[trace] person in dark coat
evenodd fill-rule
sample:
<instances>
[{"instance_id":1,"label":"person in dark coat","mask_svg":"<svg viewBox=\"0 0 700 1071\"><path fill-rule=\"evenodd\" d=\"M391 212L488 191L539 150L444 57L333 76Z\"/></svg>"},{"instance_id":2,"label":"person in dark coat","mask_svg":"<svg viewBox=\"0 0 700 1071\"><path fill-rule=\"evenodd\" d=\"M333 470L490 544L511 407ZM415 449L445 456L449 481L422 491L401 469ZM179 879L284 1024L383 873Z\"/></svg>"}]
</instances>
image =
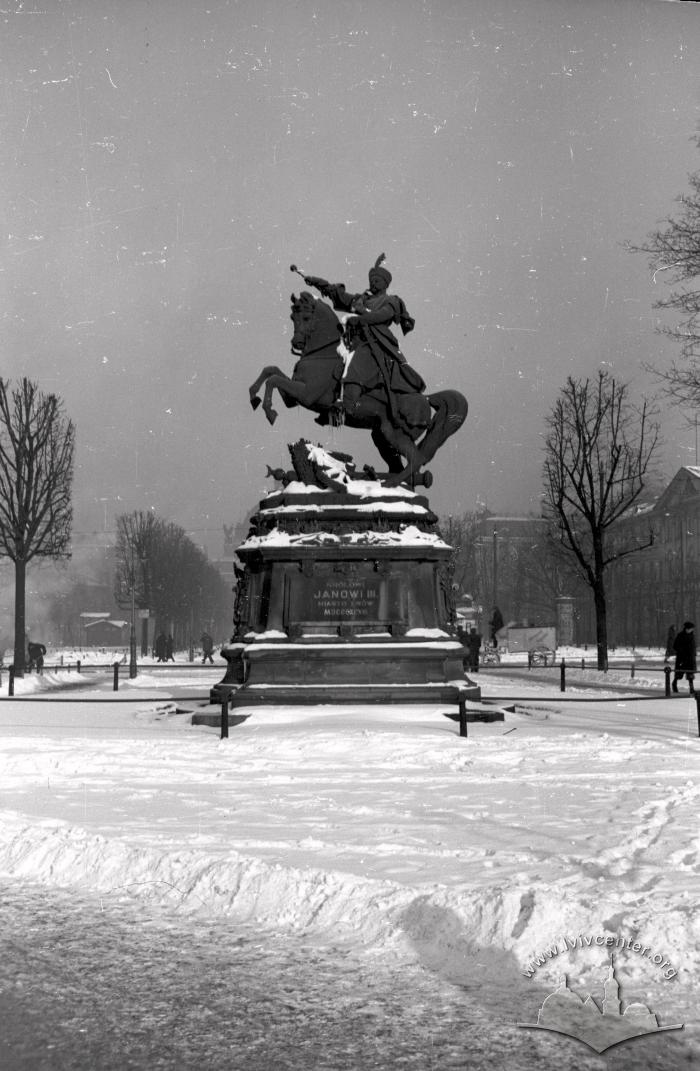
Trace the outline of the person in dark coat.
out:
<instances>
[{"instance_id":1,"label":"person in dark coat","mask_svg":"<svg viewBox=\"0 0 700 1071\"><path fill-rule=\"evenodd\" d=\"M681 632L676 637L674 642L675 662L674 679L672 683L672 692L678 693L677 681L686 676L688 680L690 694L694 694L694 677L696 670L696 641L694 633L694 624L689 621L685 621Z\"/></svg>"},{"instance_id":2,"label":"person in dark coat","mask_svg":"<svg viewBox=\"0 0 700 1071\"><path fill-rule=\"evenodd\" d=\"M203 652L202 664L204 664L208 661L213 665L213 648L214 646L212 636L205 631L201 637L202 650Z\"/></svg>"},{"instance_id":3,"label":"person in dark coat","mask_svg":"<svg viewBox=\"0 0 700 1071\"><path fill-rule=\"evenodd\" d=\"M171 661L175 662L174 653L174 640L172 634L169 634L166 639L166 645L165 649L166 657L166 661Z\"/></svg>"},{"instance_id":4,"label":"person in dark coat","mask_svg":"<svg viewBox=\"0 0 700 1071\"><path fill-rule=\"evenodd\" d=\"M166 637L162 631L156 638L155 643L155 653L158 662L166 662Z\"/></svg>"},{"instance_id":5,"label":"person in dark coat","mask_svg":"<svg viewBox=\"0 0 700 1071\"><path fill-rule=\"evenodd\" d=\"M28 670L36 669L40 673L42 672L44 663L44 656L46 653L46 647L41 643L28 641Z\"/></svg>"},{"instance_id":6,"label":"person in dark coat","mask_svg":"<svg viewBox=\"0 0 700 1071\"><path fill-rule=\"evenodd\" d=\"M469 669L474 672L479 672L479 654L482 643L482 636L477 632L476 628L472 627L466 639L466 643L469 653Z\"/></svg>"}]
</instances>

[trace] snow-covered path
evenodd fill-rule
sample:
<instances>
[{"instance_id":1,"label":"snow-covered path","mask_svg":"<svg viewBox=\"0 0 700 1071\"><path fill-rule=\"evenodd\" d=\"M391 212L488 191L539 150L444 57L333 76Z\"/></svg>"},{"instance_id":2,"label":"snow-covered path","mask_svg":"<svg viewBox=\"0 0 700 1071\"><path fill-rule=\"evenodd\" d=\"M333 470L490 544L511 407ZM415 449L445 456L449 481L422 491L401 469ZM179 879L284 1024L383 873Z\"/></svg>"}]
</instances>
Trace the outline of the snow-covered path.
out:
<instances>
[{"instance_id":1,"label":"snow-covered path","mask_svg":"<svg viewBox=\"0 0 700 1071\"><path fill-rule=\"evenodd\" d=\"M503 723L472 725L465 741L441 708L319 708L258 711L221 742L215 729L193 728L168 700L121 705L105 700L94 704L0 704L1 789L0 869L14 880L69 887L186 925L202 915L324 947L341 945L378 962L420 966L436 994L445 985L479 990L485 1038L509 1036L515 1053L558 1053L558 1067L572 1066L653 1067L652 1063L612 1062L617 1052L641 1061L664 1052L674 1066L697 1049L698 1029L694 998L700 966L698 791L700 755L695 704L686 698L648 702L611 697L591 705L573 704L550 687L517 685L523 700ZM530 1021L564 969L595 995L605 951L595 947L567 951L526 971L561 936L604 934L638 938L647 953L618 957L627 997L648 1002L662 1022L686 1021L684 1033L641 1038L606 1053L604 1065L578 1042L548 1033L517 1031L517 1021ZM488 694L515 694L506 672L488 677Z\"/></svg>"}]
</instances>

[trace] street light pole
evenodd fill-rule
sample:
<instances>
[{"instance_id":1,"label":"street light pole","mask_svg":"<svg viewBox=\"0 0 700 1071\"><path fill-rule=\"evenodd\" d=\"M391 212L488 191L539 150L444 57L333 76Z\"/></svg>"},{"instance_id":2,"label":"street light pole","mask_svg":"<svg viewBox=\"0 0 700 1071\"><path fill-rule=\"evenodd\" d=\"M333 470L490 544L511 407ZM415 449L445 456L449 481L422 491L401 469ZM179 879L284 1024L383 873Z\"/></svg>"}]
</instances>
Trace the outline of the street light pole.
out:
<instances>
[{"instance_id":1,"label":"street light pole","mask_svg":"<svg viewBox=\"0 0 700 1071\"><path fill-rule=\"evenodd\" d=\"M131 551L131 612L130 635L130 658L129 675L130 679L134 679L137 675L136 639L135 616L135 561L134 546L132 542Z\"/></svg>"}]
</instances>

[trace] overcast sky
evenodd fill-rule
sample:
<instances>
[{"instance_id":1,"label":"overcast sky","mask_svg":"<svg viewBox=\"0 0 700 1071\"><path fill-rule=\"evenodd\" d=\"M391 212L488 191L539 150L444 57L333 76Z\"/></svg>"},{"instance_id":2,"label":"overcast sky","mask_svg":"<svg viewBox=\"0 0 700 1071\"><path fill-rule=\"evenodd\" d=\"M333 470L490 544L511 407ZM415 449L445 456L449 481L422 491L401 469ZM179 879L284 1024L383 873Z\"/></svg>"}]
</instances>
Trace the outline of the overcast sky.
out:
<instances>
[{"instance_id":1,"label":"overcast sky","mask_svg":"<svg viewBox=\"0 0 700 1071\"><path fill-rule=\"evenodd\" d=\"M10 0L0 15L2 178L0 369L6 377L29 376L62 396L78 428L75 531L112 530L116 513L151 507L219 554L222 524L239 521L269 488L264 467L288 464L287 443L303 436L353 453L360 464L379 461L367 436L357 432L323 433L308 412L282 408L274 429L248 405L247 388L265 363L291 370L289 296L301 281L289 273L290 262L358 290L381 251L416 324L403 349L432 389L458 388L471 403L467 422L434 459L431 504L441 515L486 505L495 512L540 510L543 419L568 375L593 376L602 365L640 392L653 390L643 362L667 363L677 351L655 332L654 298L665 291L663 279L654 284L645 259L625 251L670 213L700 160L694 137L698 133L700 5L648 0L318 0ZM665 473L695 461L695 438L675 412L666 418Z\"/></svg>"}]
</instances>

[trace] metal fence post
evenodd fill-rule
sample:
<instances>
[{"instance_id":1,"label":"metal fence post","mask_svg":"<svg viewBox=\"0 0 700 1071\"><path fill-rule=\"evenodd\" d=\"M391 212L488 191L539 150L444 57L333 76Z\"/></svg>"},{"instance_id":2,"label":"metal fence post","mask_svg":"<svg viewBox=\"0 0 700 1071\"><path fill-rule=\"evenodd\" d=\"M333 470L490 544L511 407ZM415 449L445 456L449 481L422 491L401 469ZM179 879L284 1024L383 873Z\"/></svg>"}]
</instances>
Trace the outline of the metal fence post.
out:
<instances>
[{"instance_id":1,"label":"metal fence post","mask_svg":"<svg viewBox=\"0 0 700 1071\"><path fill-rule=\"evenodd\" d=\"M459 699L459 713L460 737L468 737L467 723L466 698L464 694L460 692Z\"/></svg>"},{"instance_id":2,"label":"metal fence post","mask_svg":"<svg viewBox=\"0 0 700 1071\"><path fill-rule=\"evenodd\" d=\"M671 696L671 681L670 683L671 669L667 664L664 668L665 680L665 697L667 698Z\"/></svg>"},{"instance_id":3,"label":"metal fence post","mask_svg":"<svg viewBox=\"0 0 700 1071\"><path fill-rule=\"evenodd\" d=\"M119 683L119 662L115 661L113 664L113 689L115 692L118 691Z\"/></svg>"},{"instance_id":4,"label":"metal fence post","mask_svg":"<svg viewBox=\"0 0 700 1071\"><path fill-rule=\"evenodd\" d=\"M8 692L8 696L14 696L15 669L14 664L9 666Z\"/></svg>"},{"instance_id":5,"label":"metal fence post","mask_svg":"<svg viewBox=\"0 0 700 1071\"><path fill-rule=\"evenodd\" d=\"M566 659L562 658L560 666L560 691L565 693L566 687L566 665L565 660Z\"/></svg>"},{"instance_id":6,"label":"metal fence post","mask_svg":"<svg viewBox=\"0 0 700 1071\"><path fill-rule=\"evenodd\" d=\"M229 734L229 700L227 695L222 701L221 706L221 726L220 737L221 739L228 738Z\"/></svg>"}]
</instances>

